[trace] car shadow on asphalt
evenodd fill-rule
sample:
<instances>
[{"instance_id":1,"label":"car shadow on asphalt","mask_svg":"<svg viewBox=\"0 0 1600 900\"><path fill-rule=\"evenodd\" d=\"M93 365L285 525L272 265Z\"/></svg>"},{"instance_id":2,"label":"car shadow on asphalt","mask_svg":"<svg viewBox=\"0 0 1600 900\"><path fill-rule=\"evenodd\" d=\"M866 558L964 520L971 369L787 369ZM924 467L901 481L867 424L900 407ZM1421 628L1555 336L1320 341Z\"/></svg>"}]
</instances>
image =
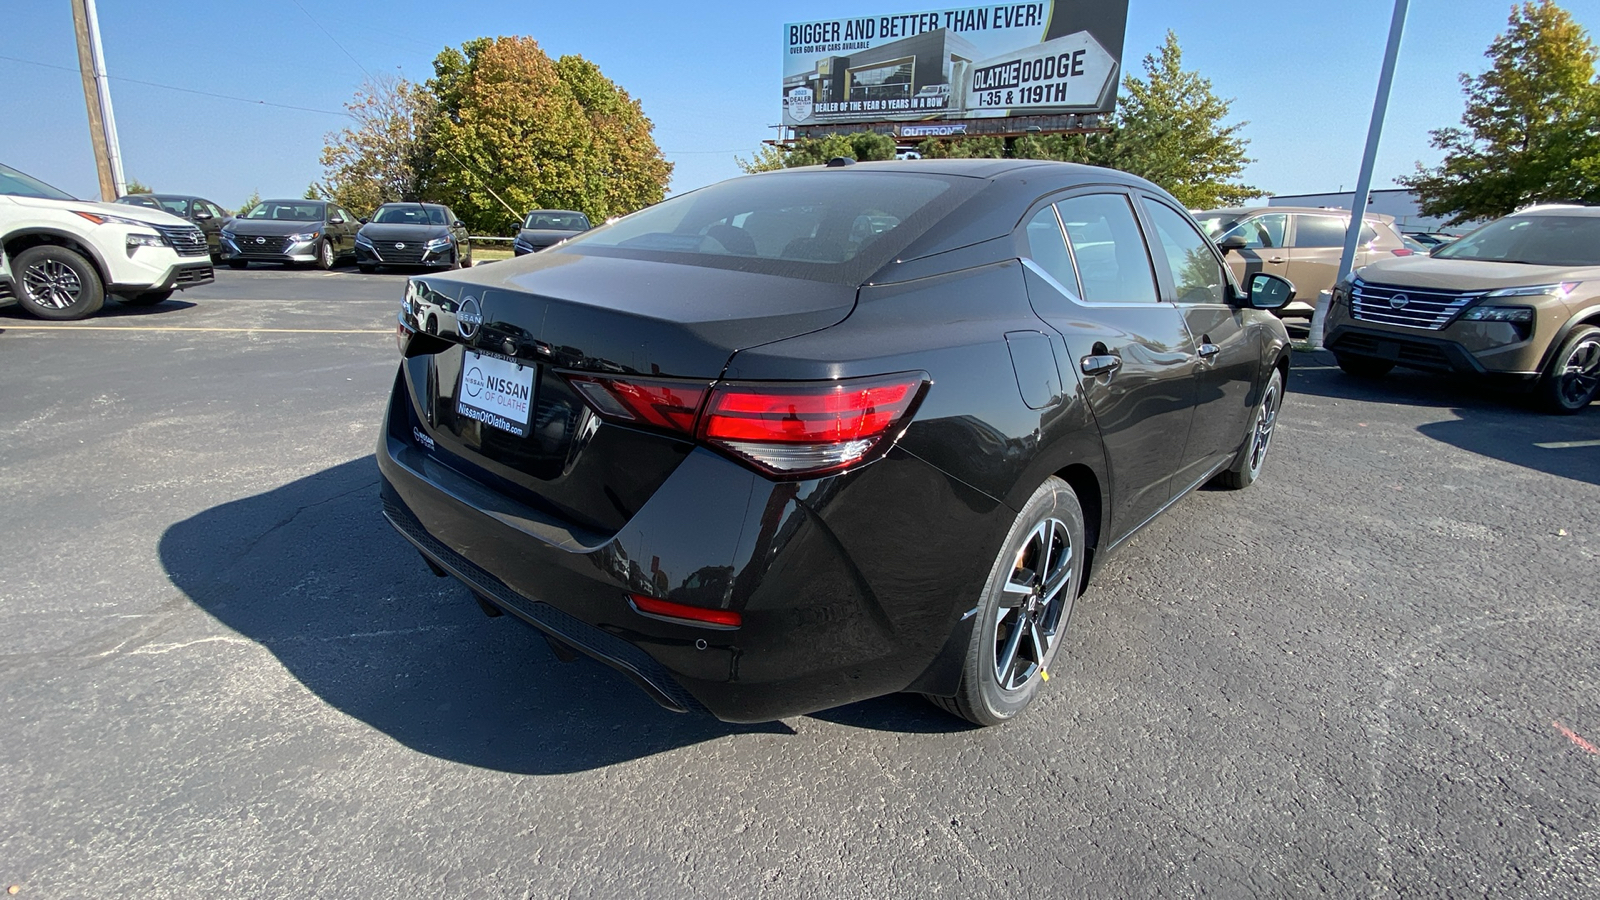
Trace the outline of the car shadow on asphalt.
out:
<instances>
[{"instance_id":1,"label":"car shadow on asphalt","mask_svg":"<svg viewBox=\"0 0 1600 900\"><path fill-rule=\"evenodd\" d=\"M1289 401L1297 393L1347 400L1450 410L1456 418L1418 425L1418 433L1466 451L1549 474L1591 484L1600 484L1600 404L1573 416L1550 415L1534 408L1528 394L1484 380L1398 369L1381 379L1360 379L1339 371L1330 353L1299 354L1291 371Z\"/></svg>"},{"instance_id":2,"label":"car shadow on asphalt","mask_svg":"<svg viewBox=\"0 0 1600 900\"><path fill-rule=\"evenodd\" d=\"M84 322L92 325L96 320L115 319L128 319L149 316L156 316L193 308L198 305L194 302L176 299L170 299L157 304L145 306L135 306L121 303L109 298L103 308ZM15 320L13 324L51 324L72 325L71 321L64 322L40 319L27 313L18 304L0 308L0 320Z\"/></svg>"},{"instance_id":3,"label":"car shadow on asphalt","mask_svg":"<svg viewBox=\"0 0 1600 900\"><path fill-rule=\"evenodd\" d=\"M618 673L586 657L570 663L557 662L538 632L509 616L487 619L459 582L433 577L417 554L381 517L376 462L369 456L324 470L259 495L215 506L168 528L159 542L160 557L172 582L220 623L271 651L285 669L327 704L420 752L460 763L521 774L549 774L592 769L736 734L794 734L786 724L729 725L703 715L679 715L661 709Z\"/></svg>"}]
</instances>

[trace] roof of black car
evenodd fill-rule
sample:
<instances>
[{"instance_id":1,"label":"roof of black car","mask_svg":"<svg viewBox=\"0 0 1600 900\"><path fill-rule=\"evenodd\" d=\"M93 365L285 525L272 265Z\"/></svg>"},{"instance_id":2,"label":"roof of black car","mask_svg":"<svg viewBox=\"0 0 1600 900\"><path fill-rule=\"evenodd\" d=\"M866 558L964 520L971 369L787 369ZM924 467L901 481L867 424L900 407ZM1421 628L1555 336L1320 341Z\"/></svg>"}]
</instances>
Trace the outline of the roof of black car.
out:
<instances>
[{"instance_id":1,"label":"roof of black car","mask_svg":"<svg viewBox=\"0 0 1600 900\"><path fill-rule=\"evenodd\" d=\"M1120 171L1077 164L1044 160L1020 159L923 159L862 162L842 167L810 166L777 171L784 173L829 172L884 172L888 171L982 178L992 178L1020 171L1048 167L1062 170L1079 169L1087 176L1092 175L1096 181L1133 181L1132 177Z\"/></svg>"}]
</instances>

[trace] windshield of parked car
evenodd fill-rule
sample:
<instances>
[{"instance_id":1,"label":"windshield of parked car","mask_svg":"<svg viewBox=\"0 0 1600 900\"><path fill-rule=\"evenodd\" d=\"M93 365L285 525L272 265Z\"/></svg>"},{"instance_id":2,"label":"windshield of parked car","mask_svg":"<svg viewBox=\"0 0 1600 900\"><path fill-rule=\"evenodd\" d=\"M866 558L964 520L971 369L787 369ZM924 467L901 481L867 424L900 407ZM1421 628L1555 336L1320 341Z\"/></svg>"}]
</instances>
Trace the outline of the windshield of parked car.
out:
<instances>
[{"instance_id":1,"label":"windshield of parked car","mask_svg":"<svg viewBox=\"0 0 1600 900\"><path fill-rule=\"evenodd\" d=\"M525 229L544 230L584 231L591 227L586 217L578 213L564 212L534 211L527 216L522 227Z\"/></svg>"},{"instance_id":2,"label":"windshield of parked car","mask_svg":"<svg viewBox=\"0 0 1600 900\"><path fill-rule=\"evenodd\" d=\"M73 201L77 198L10 167L0 164L0 194L45 199Z\"/></svg>"},{"instance_id":3,"label":"windshield of parked car","mask_svg":"<svg viewBox=\"0 0 1600 900\"><path fill-rule=\"evenodd\" d=\"M1600 216L1531 215L1507 217L1494 222L1435 251L1435 258L1505 262L1557 266L1600 266Z\"/></svg>"},{"instance_id":4,"label":"windshield of parked car","mask_svg":"<svg viewBox=\"0 0 1600 900\"><path fill-rule=\"evenodd\" d=\"M986 182L941 175L884 171L798 169L785 172L737 178L685 194L635 213L608 226L588 231L558 246L562 253L626 256L854 284L883 266L900 250Z\"/></svg>"},{"instance_id":5,"label":"windshield of parked car","mask_svg":"<svg viewBox=\"0 0 1600 900\"><path fill-rule=\"evenodd\" d=\"M324 205L319 202L263 201L250 209L247 213L242 213L237 217L252 220L274 220L315 222L324 220Z\"/></svg>"},{"instance_id":6,"label":"windshield of parked car","mask_svg":"<svg viewBox=\"0 0 1600 900\"><path fill-rule=\"evenodd\" d=\"M426 207L419 204L387 204L380 207L374 215L372 221L376 224L431 225L446 225L446 220L443 209L435 207Z\"/></svg>"},{"instance_id":7,"label":"windshield of parked car","mask_svg":"<svg viewBox=\"0 0 1600 900\"><path fill-rule=\"evenodd\" d=\"M187 199L179 197L155 197L162 210L181 217L188 217L190 204Z\"/></svg>"}]
</instances>

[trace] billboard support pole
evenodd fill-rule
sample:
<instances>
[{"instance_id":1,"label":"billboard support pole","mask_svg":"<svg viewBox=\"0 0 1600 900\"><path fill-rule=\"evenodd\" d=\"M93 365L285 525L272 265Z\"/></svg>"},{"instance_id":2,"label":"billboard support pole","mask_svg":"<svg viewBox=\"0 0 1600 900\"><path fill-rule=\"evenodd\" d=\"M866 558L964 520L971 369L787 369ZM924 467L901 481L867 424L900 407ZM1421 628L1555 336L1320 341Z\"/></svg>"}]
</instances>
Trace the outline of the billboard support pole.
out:
<instances>
[{"instance_id":1,"label":"billboard support pole","mask_svg":"<svg viewBox=\"0 0 1600 900\"><path fill-rule=\"evenodd\" d=\"M1356 250L1369 198L1376 155L1384 123L1408 7L1409 0L1396 0L1383 64L1381 72L1356 192L1352 204L1351 217L1337 279L1341 281L1353 271Z\"/></svg>"}]
</instances>

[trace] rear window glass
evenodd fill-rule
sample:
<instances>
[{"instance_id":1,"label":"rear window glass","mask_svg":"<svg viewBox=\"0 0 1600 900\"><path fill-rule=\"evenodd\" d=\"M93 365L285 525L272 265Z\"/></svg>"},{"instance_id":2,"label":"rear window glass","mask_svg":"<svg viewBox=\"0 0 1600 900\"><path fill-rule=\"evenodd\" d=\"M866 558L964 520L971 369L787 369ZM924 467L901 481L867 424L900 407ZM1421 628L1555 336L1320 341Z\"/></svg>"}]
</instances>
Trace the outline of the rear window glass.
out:
<instances>
[{"instance_id":1,"label":"rear window glass","mask_svg":"<svg viewBox=\"0 0 1600 900\"><path fill-rule=\"evenodd\" d=\"M1600 266L1600 217L1581 216L1537 215L1501 219L1447 245L1435 253L1436 258L1491 261L1560 266Z\"/></svg>"},{"instance_id":2,"label":"rear window glass","mask_svg":"<svg viewBox=\"0 0 1600 900\"><path fill-rule=\"evenodd\" d=\"M737 178L668 200L561 244L558 252L654 259L845 283L863 280L984 183L980 180L923 174L826 170L808 170Z\"/></svg>"}]
</instances>

